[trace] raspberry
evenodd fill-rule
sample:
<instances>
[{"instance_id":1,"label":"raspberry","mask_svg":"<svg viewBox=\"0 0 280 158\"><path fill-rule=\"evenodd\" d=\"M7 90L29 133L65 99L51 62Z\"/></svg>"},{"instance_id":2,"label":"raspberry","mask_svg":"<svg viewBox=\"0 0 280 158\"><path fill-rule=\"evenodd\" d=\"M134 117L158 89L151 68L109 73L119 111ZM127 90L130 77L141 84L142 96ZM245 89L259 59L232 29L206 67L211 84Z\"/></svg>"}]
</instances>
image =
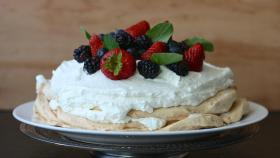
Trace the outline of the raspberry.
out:
<instances>
[{"instance_id":1,"label":"raspberry","mask_svg":"<svg viewBox=\"0 0 280 158\"><path fill-rule=\"evenodd\" d=\"M167 67L178 75L181 76L186 76L188 73L188 67L189 67L187 62L185 61L180 61L180 62L167 65L166 65Z\"/></svg>"},{"instance_id":2,"label":"raspberry","mask_svg":"<svg viewBox=\"0 0 280 158\"><path fill-rule=\"evenodd\" d=\"M84 63L84 68L83 66L84 71L85 71L89 74L93 74L100 69L100 59L97 57L94 57L86 59L86 61Z\"/></svg>"},{"instance_id":3,"label":"raspberry","mask_svg":"<svg viewBox=\"0 0 280 158\"><path fill-rule=\"evenodd\" d=\"M145 61L146 60L142 61L138 62L138 63L137 67L139 72L143 77L147 79L148 78L152 79L158 76L160 72L160 66L150 61L147 60Z\"/></svg>"},{"instance_id":4,"label":"raspberry","mask_svg":"<svg viewBox=\"0 0 280 158\"><path fill-rule=\"evenodd\" d=\"M78 62L81 63L85 61L86 59L91 57L91 51L90 46L86 45L81 45L80 47L75 49L73 55L74 59Z\"/></svg>"}]
</instances>

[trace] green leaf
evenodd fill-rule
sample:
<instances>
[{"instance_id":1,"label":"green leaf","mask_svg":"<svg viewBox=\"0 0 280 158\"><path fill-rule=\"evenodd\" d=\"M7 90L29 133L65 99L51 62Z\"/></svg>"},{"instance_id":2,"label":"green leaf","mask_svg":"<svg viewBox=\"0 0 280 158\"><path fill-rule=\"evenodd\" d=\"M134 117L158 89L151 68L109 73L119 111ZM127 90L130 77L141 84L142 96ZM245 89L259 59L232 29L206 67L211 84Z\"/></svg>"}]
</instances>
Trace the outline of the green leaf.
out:
<instances>
[{"instance_id":1,"label":"green leaf","mask_svg":"<svg viewBox=\"0 0 280 158\"><path fill-rule=\"evenodd\" d=\"M173 33L173 25L171 23L167 22L162 22L164 23L160 23L156 25L147 32L146 35L152 39L152 42L158 42L156 41L167 42L169 40Z\"/></svg>"},{"instance_id":2,"label":"green leaf","mask_svg":"<svg viewBox=\"0 0 280 158\"><path fill-rule=\"evenodd\" d=\"M151 57L151 61L157 64L162 65L166 65L174 63L176 63L183 60L183 55L175 53L165 52L167 53L154 53Z\"/></svg>"},{"instance_id":3,"label":"green leaf","mask_svg":"<svg viewBox=\"0 0 280 158\"><path fill-rule=\"evenodd\" d=\"M87 32L85 28L81 26L80 29L81 33L84 33L86 38L87 38L89 41L91 37L90 33Z\"/></svg>"},{"instance_id":4,"label":"green leaf","mask_svg":"<svg viewBox=\"0 0 280 158\"><path fill-rule=\"evenodd\" d=\"M119 48L119 44L117 42L111 35L107 34L105 34L103 38L103 42L104 46L107 50L111 50L115 48Z\"/></svg>"},{"instance_id":5,"label":"green leaf","mask_svg":"<svg viewBox=\"0 0 280 158\"><path fill-rule=\"evenodd\" d=\"M205 51L211 52L214 51L214 45L209 41L203 38L199 37L192 37L192 38L184 40L185 43L190 47L197 43L203 44L202 45Z\"/></svg>"},{"instance_id":6,"label":"green leaf","mask_svg":"<svg viewBox=\"0 0 280 158\"><path fill-rule=\"evenodd\" d=\"M111 72L113 72L114 76L117 76L121 70L123 65L122 62L122 54L121 52L118 54L114 54L110 57L106 59L105 67Z\"/></svg>"}]
</instances>

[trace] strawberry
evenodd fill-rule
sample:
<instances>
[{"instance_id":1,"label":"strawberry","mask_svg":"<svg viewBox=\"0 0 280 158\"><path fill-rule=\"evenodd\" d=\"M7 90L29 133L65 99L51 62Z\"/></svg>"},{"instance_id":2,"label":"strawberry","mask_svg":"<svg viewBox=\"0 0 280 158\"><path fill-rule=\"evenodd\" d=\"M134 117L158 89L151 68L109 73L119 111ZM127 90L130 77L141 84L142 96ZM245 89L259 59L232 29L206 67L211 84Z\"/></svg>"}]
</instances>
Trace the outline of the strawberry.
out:
<instances>
[{"instance_id":1,"label":"strawberry","mask_svg":"<svg viewBox=\"0 0 280 158\"><path fill-rule=\"evenodd\" d=\"M156 53L165 52L167 49L166 44L162 42L156 42L154 43L153 43L149 49L141 55L141 59L144 60L150 60L150 59L152 55L152 54Z\"/></svg>"},{"instance_id":2,"label":"strawberry","mask_svg":"<svg viewBox=\"0 0 280 158\"><path fill-rule=\"evenodd\" d=\"M184 53L184 58L188 63L190 72L191 71L201 72L202 71L203 63L204 58L205 60L205 55L203 47L200 43L198 43L194 45L186 51Z\"/></svg>"},{"instance_id":3,"label":"strawberry","mask_svg":"<svg viewBox=\"0 0 280 158\"><path fill-rule=\"evenodd\" d=\"M136 37L142 35L144 35L150 28L150 26L148 22L144 20L143 20L139 22L138 23L127 28L125 31L131 35L132 37Z\"/></svg>"},{"instance_id":4,"label":"strawberry","mask_svg":"<svg viewBox=\"0 0 280 158\"><path fill-rule=\"evenodd\" d=\"M89 41L91 49L91 52L92 56L96 56L97 55L97 51L101 48L103 47L103 43L99 36L95 34L92 34L90 39Z\"/></svg>"},{"instance_id":5,"label":"strawberry","mask_svg":"<svg viewBox=\"0 0 280 158\"><path fill-rule=\"evenodd\" d=\"M108 52L102 57L100 65L102 71L104 75L113 80L117 80L126 79L133 75L135 73L136 67L136 61L132 55L125 50L118 48L117 48Z\"/></svg>"}]
</instances>

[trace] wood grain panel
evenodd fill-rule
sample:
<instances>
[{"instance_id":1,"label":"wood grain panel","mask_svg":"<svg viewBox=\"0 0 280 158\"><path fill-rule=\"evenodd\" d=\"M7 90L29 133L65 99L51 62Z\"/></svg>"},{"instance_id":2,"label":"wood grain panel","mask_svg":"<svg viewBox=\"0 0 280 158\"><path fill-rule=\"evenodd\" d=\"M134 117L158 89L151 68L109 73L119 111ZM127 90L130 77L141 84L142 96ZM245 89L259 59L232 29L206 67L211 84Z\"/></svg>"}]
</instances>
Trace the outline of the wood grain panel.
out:
<instances>
[{"instance_id":1,"label":"wood grain panel","mask_svg":"<svg viewBox=\"0 0 280 158\"><path fill-rule=\"evenodd\" d=\"M35 1L29 0L22 1L18 0L11 1L0 1L0 108L11 108L20 103L34 98L34 76L38 73L50 74L52 69L56 67L61 61L72 58L72 50L79 45L86 42L78 30L81 24L93 32L108 32L118 28L122 28L144 18L154 24L161 21L168 20L175 25L175 39L181 40L187 37L198 35L203 36L215 43L216 51L207 55L207 60L218 65L231 67L235 74L235 79L240 95L263 104L274 110L280 110L280 36L280 0L230 0L226 1L218 0L148 0L121 0L117 1L85 0L76 1L72 0L39 0Z\"/></svg>"}]
</instances>

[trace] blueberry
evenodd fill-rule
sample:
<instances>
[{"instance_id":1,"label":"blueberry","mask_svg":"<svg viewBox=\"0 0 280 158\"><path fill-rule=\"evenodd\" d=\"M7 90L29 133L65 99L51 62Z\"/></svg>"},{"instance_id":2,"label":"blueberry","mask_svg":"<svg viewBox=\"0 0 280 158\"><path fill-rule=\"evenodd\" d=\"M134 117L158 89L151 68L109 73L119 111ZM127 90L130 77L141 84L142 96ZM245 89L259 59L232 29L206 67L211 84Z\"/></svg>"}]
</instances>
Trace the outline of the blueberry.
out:
<instances>
[{"instance_id":1,"label":"blueberry","mask_svg":"<svg viewBox=\"0 0 280 158\"><path fill-rule=\"evenodd\" d=\"M114 38L116 37L116 33L114 32L110 32L109 35Z\"/></svg>"},{"instance_id":2,"label":"blueberry","mask_svg":"<svg viewBox=\"0 0 280 158\"><path fill-rule=\"evenodd\" d=\"M189 49L189 48L185 42L183 41L182 41L179 43L182 50L184 52Z\"/></svg>"},{"instance_id":3,"label":"blueberry","mask_svg":"<svg viewBox=\"0 0 280 158\"><path fill-rule=\"evenodd\" d=\"M107 50L106 48L101 48L97 51L97 55L100 59L106 54Z\"/></svg>"},{"instance_id":4,"label":"blueberry","mask_svg":"<svg viewBox=\"0 0 280 158\"><path fill-rule=\"evenodd\" d=\"M182 54L186 49L187 47L185 43L183 42L177 42L173 40L169 40L167 44L168 48L169 51L174 53L178 53Z\"/></svg>"},{"instance_id":5,"label":"blueberry","mask_svg":"<svg viewBox=\"0 0 280 158\"><path fill-rule=\"evenodd\" d=\"M121 48L125 49L129 48L132 44L133 40L133 37L129 34L123 30L121 29L120 29L116 31L116 35L115 36L116 40L118 43L120 47Z\"/></svg>"},{"instance_id":6,"label":"blueberry","mask_svg":"<svg viewBox=\"0 0 280 158\"><path fill-rule=\"evenodd\" d=\"M126 50L129 52L132 56L133 54L133 56L136 60L139 59L140 59L141 54L146 50L141 50L143 49L139 50L138 49L134 47L131 47Z\"/></svg>"},{"instance_id":7,"label":"blueberry","mask_svg":"<svg viewBox=\"0 0 280 158\"><path fill-rule=\"evenodd\" d=\"M104 36L104 35L105 34L101 33L98 35L101 40L103 40Z\"/></svg>"},{"instance_id":8,"label":"blueberry","mask_svg":"<svg viewBox=\"0 0 280 158\"><path fill-rule=\"evenodd\" d=\"M151 40L148 36L144 35L143 35L136 37L134 41L135 44L137 48L142 49L147 49L152 45L152 41Z\"/></svg>"}]
</instances>

